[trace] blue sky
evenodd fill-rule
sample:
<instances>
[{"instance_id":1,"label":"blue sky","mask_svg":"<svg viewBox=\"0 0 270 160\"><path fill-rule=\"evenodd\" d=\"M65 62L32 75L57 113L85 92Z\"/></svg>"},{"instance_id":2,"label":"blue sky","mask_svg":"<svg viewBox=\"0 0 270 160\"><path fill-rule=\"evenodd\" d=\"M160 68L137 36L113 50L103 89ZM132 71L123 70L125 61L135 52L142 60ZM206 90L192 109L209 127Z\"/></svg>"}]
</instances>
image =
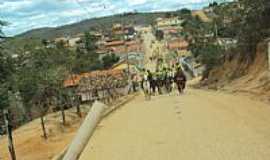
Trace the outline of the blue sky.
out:
<instances>
[{"instance_id":1,"label":"blue sky","mask_svg":"<svg viewBox=\"0 0 270 160\"><path fill-rule=\"evenodd\" d=\"M9 36L18 34L35 28L48 27L54 27L77 22L86 19L90 18L110 15L120 13L137 10L137 11L146 12L162 11L175 10L182 8L198 9L212 1L213 0L0 0L0 19L6 21L10 23L8 26L3 28L4 33Z\"/></svg>"}]
</instances>

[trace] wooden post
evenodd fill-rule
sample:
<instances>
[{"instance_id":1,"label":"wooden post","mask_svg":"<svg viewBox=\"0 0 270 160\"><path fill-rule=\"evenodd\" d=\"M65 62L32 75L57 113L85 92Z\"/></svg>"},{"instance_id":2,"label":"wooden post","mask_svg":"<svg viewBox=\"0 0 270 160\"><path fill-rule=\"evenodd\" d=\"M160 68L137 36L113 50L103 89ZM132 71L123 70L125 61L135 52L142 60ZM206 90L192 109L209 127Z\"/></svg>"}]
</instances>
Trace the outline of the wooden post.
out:
<instances>
[{"instance_id":1,"label":"wooden post","mask_svg":"<svg viewBox=\"0 0 270 160\"><path fill-rule=\"evenodd\" d=\"M268 45L268 67L270 71L270 40L269 38L267 43L268 43L267 47Z\"/></svg>"},{"instance_id":2,"label":"wooden post","mask_svg":"<svg viewBox=\"0 0 270 160\"><path fill-rule=\"evenodd\" d=\"M40 118L41 120L42 130L43 132L43 136L46 140L48 138L45 126L44 117L43 113Z\"/></svg>"},{"instance_id":3,"label":"wooden post","mask_svg":"<svg viewBox=\"0 0 270 160\"><path fill-rule=\"evenodd\" d=\"M82 117L80 106L80 102L78 102L80 101L76 102L77 114L81 119Z\"/></svg>"},{"instance_id":4,"label":"wooden post","mask_svg":"<svg viewBox=\"0 0 270 160\"><path fill-rule=\"evenodd\" d=\"M4 110L4 116L6 129L8 140L8 144L9 142L8 146L10 154L12 160L16 160L15 148L14 147L13 140L12 131L12 127L10 123L10 121L9 114L7 110Z\"/></svg>"},{"instance_id":5,"label":"wooden post","mask_svg":"<svg viewBox=\"0 0 270 160\"><path fill-rule=\"evenodd\" d=\"M65 109L63 105L61 103L61 111L62 121L63 125L66 125L66 120L65 113Z\"/></svg>"}]
</instances>

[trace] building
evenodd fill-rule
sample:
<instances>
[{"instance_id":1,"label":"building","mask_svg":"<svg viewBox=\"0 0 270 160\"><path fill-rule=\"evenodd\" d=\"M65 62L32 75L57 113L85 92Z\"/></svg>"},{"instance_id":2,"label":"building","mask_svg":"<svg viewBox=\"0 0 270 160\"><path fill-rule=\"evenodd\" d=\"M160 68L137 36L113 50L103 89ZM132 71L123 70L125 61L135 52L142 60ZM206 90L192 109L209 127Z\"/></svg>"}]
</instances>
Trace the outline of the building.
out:
<instances>
[{"instance_id":1,"label":"building","mask_svg":"<svg viewBox=\"0 0 270 160\"><path fill-rule=\"evenodd\" d=\"M187 50L189 45L189 43L187 41L180 38L179 38L172 40L168 41L166 45L168 50Z\"/></svg>"},{"instance_id":2,"label":"building","mask_svg":"<svg viewBox=\"0 0 270 160\"><path fill-rule=\"evenodd\" d=\"M232 38L218 38L217 41L218 44L222 46L226 49L228 49L232 47L235 47L237 43L237 40Z\"/></svg>"},{"instance_id":3,"label":"building","mask_svg":"<svg viewBox=\"0 0 270 160\"><path fill-rule=\"evenodd\" d=\"M138 40L125 41L121 40L116 40L114 41L110 41L105 43L104 48L104 49L108 51L106 52L114 53L119 56L122 56L120 55L125 54L131 52L141 52L142 50L142 45L140 41Z\"/></svg>"},{"instance_id":4,"label":"building","mask_svg":"<svg viewBox=\"0 0 270 160\"><path fill-rule=\"evenodd\" d=\"M77 46L78 42L79 43L81 39L80 37L76 37L74 38L70 38L68 41L68 43L70 47L74 47Z\"/></svg>"},{"instance_id":5,"label":"building","mask_svg":"<svg viewBox=\"0 0 270 160\"><path fill-rule=\"evenodd\" d=\"M161 28L172 26L180 26L183 22L183 20L182 20L177 17L172 17L174 18L158 18L156 21L156 27L160 29Z\"/></svg>"},{"instance_id":6,"label":"building","mask_svg":"<svg viewBox=\"0 0 270 160\"><path fill-rule=\"evenodd\" d=\"M179 56L187 56L191 54L189 50L188 49L189 43L185 40L180 38L176 38L178 39L175 39L167 41L166 45L167 49L171 52L172 51L176 53L178 57Z\"/></svg>"},{"instance_id":7,"label":"building","mask_svg":"<svg viewBox=\"0 0 270 160\"><path fill-rule=\"evenodd\" d=\"M192 14L192 16L196 17L196 16L202 21L208 23L212 21L213 20L209 18L203 10L196 10L198 11L193 11Z\"/></svg>"},{"instance_id":8,"label":"building","mask_svg":"<svg viewBox=\"0 0 270 160\"><path fill-rule=\"evenodd\" d=\"M54 41L55 44L60 43L64 45L65 47L69 47L69 38L67 37L58 37L60 38L56 38Z\"/></svg>"},{"instance_id":9,"label":"building","mask_svg":"<svg viewBox=\"0 0 270 160\"><path fill-rule=\"evenodd\" d=\"M67 88L71 89L75 89L76 93L80 98L81 102L92 102L96 100L105 100L113 96L117 96L115 94L125 95L127 91L126 89L127 83L126 79L127 81L126 75L123 69L112 69L110 70L96 71L75 75L71 75L70 78L64 81L64 86Z\"/></svg>"}]
</instances>

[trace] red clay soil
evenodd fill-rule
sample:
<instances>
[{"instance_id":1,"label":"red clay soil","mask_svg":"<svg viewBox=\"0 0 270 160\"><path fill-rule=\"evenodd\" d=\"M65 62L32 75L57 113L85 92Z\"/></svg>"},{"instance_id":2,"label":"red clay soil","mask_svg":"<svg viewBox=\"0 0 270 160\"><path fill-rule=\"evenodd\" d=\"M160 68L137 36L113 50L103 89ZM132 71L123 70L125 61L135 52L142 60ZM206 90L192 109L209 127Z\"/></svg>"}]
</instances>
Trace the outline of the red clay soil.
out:
<instances>
[{"instance_id":1,"label":"red clay soil","mask_svg":"<svg viewBox=\"0 0 270 160\"><path fill-rule=\"evenodd\" d=\"M61 123L61 118L60 113L53 113L46 117L46 126L48 134L48 140L45 140L42 136L42 132L39 118L17 129L14 133L14 140L17 158L19 160L50 160L56 155L62 152L65 148L71 141L81 123L83 119L78 118L75 111L67 111L66 115L67 123L65 127ZM8 160L10 159L8 151L7 137L5 136L0 138L0 160Z\"/></svg>"}]
</instances>

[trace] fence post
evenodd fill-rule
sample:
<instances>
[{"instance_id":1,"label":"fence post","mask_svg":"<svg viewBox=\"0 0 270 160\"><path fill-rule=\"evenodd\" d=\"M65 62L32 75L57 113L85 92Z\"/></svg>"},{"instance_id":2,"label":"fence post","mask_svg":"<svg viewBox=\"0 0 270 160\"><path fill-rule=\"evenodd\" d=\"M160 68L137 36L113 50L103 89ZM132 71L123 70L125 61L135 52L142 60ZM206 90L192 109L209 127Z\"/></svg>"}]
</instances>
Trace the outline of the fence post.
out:
<instances>
[{"instance_id":1,"label":"fence post","mask_svg":"<svg viewBox=\"0 0 270 160\"><path fill-rule=\"evenodd\" d=\"M4 110L4 116L6 129L8 140L8 146L10 154L12 160L16 160L16 157L15 150L13 142L12 129L12 125L10 123L10 119L9 115L8 110Z\"/></svg>"},{"instance_id":2,"label":"fence post","mask_svg":"<svg viewBox=\"0 0 270 160\"><path fill-rule=\"evenodd\" d=\"M268 54L268 68L270 71L270 39L267 40Z\"/></svg>"}]
</instances>

